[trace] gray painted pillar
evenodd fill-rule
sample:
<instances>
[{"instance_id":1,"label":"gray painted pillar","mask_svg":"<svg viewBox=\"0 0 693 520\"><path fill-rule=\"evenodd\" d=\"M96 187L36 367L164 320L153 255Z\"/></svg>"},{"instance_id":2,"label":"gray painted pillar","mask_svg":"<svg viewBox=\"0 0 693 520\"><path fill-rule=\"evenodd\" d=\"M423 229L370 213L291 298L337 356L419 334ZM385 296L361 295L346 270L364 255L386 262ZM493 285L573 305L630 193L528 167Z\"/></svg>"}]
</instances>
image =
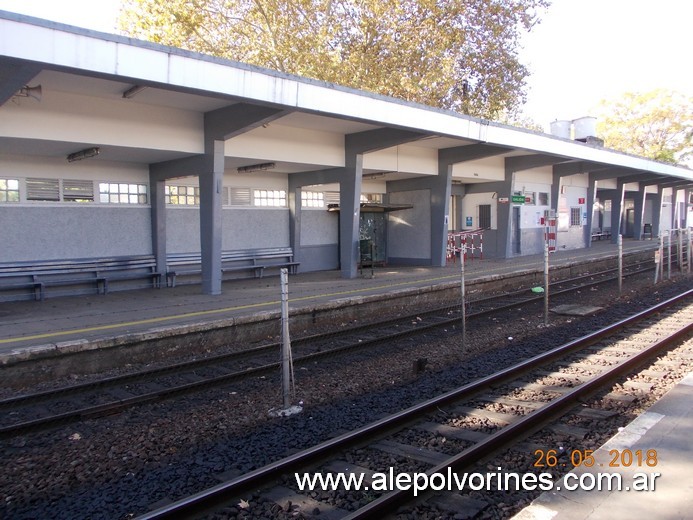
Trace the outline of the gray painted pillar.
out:
<instances>
[{"instance_id":1,"label":"gray painted pillar","mask_svg":"<svg viewBox=\"0 0 693 520\"><path fill-rule=\"evenodd\" d=\"M288 197L288 201L290 216L289 232L290 236L290 245L294 253L294 261L301 262L302 260L302 253L300 245L301 241L301 217L302 213L301 200L302 187L293 187L291 181L289 183Z\"/></svg>"},{"instance_id":2,"label":"gray painted pillar","mask_svg":"<svg viewBox=\"0 0 693 520\"><path fill-rule=\"evenodd\" d=\"M510 201L509 203L497 204L497 210L498 246L497 250L503 254L503 258L510 258L514 256L512 244L512 209L513 205ZM505 177L502 189L496 190L499 196L512 197L515 176L515 172L510 170L506 166Z\"/></svg>"},{"instance_id":3,"label":"gray painted pillar","mask_svg":"<svg viewBox=\"0 0 693 520\"><path fill-rule=\"evenodd\" d=\"M561 182L562 176L556 173L555 168L552 177L552 183L550 193L550 207L557 216L558 213L558 203L560 194Z\"/></svg>"},{"instance_id":4,"label":"gray painted pillar","mask_svg":"<svg viewBox=\"0 0 693 520\"><path fill-rule=\"evenodd\" d=\"M152 251L155 257L157 271L165 275L167 268L167 252L166 217L165 194L165 179L161 179L150 173L150 186L151 222L152 244Z\"/></svg>"},{"instance_id":5,"label":"gray painted pillar","mask_svg":"<svg viewBox=\"0 0 693 520\"><path fill-rule=\"evenodd\" d=\"M658 191L653 198L653 210L652 208L653 218L652 226L653 232L653 239L656 235L656 237L661 236L661 218L663 203L663 197L662 193L663 189L660 187L658 187Z\"/></svg>"},{"instance_id":6,"label":"gray painted pillar","mask_svg":"<svg viewBox=\"0 0 693 520\"><path fill-rule=\"evenodd\" d=\"M691 199L691 194L693 193L693 189L688 188L685 190L684 209L684 220L686 228L693 226L693 222L690 222L689 217L689 212L688 210L689 202Z\"/></svg>"},{"instance_id":7,"label":"gray painted pillar","mask_svg":"<svg viewBox=\"0 0 693 520\"><path fill-rule=\"evenodd\" d=\"M448 215L450 198L452 173L453 164L441 163L439 158L438 165L438 175L432 181L430 194L431 198L431 265L444 267L446 264L446 252L448 231L446 221Z\"/></svg>"},{"instance_id":8,"label":"gray painted pillar","mask_svg":"<svg viewBox=\"0 0 693 520\"><path fill-rule=\"evenodd\" d=\"M616 244L618 241L618 235L622 233L621 230L622 224L624 220L623 215L625 191L626 183L619 179L617 183L617 192L616 196L612 201L612 208L611 217L612 221L611 232L611 243Z\"/></svg>"},{"instance_id":9,"label":"gray painted pillar","mask_svg":"<svg viewBox=\"0 0 693 520\"><path fill-rule=\"evenodd\" d=\"M641 186L635 197L634 204L634 209L635 213L634 220L634 240L642 240L643 234L643 224L646 195L646 186Z\"/></svg>"},{"instance_id":10,"label":"gray painted pillar","mask_svg":"<svg viewBox=\"0 0 693 520\"><path fill-rule=\"evenodd\" d=\"M584 245L587 248L592 247L591 232L593 228L594 210L594 205L596 197L597 185L597 181L593 175L589 175L589 180L587 192L587 226L583 229Z\"/></svg>"},{"instance_id":11,"label":"gray painted pillar","mask_svg":"<svg viewBox=\"0 0 693 520\"><path fill-rule=\"evenodd\" d=\"M357 277L360 252L359 245L359 232L360 200L362 180L363 155L358 153L350 153L347 149L346 154L346 164L343 176L340 180L340 218L339 222L340 244L340 265L342 278L350 279Z\"/></svg>"},{"instance_id":12,"label":"gray painted pillar","mask_svg":"<svg viewBox=\"0 0 693 520\"><path fill-rule=\"evenodd\" d=\"M222 191L224 168L224 148L225 142L221 140L215 140L207 145L205 165L207 171L199 176L200 192L200 230L201 252L202 286L203 294L217 295L221 293L221 262L222 240L222 222L221 218L222 202Z\"/></svg>"}]
</instances>

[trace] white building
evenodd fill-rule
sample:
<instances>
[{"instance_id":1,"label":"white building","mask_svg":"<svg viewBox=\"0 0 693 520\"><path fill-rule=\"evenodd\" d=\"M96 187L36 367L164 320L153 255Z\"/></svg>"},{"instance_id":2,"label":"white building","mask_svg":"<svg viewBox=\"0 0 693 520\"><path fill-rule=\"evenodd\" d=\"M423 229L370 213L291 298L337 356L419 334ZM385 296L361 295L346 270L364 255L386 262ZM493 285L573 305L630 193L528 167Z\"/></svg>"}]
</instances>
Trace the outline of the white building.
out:
<instances>
[{"instance_id":1,"label":"white building","mask_svg":"<svg viewBox=\"0 0 693 520\"><path fill-rule=\"evenodd\" d=\"M590 248L592 231L609 229L640 240L646 224L658 231L680 226L687 217L693 171L604 149L596 145L510 127L445 111L185 51L0 11L0 266L30 266L35 262L151 256L161 274L169 270L172 254L201 253L203 292L216 295L221 289L223 252L290 247L302 271L340 269L343 277L356 277L363 227L377 228L380 258L391 264L444 266L448 230L484 229L484 255L504 258L542 252L545 216L557 215L557 247ZM339 211L326 211L329 203L339 204ZM367 209L373 220L362 223Z\"/></svg>"}]
</instances>

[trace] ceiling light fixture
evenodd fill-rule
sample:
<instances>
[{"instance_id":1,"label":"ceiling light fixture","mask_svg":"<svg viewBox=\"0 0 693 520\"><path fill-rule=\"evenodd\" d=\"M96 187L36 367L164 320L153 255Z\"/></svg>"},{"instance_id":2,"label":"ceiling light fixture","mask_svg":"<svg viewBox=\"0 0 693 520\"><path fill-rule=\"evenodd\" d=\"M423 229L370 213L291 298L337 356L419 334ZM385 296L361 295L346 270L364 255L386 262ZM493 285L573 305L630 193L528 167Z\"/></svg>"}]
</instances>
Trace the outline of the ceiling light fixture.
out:
<instances>
[{"instance_id":1,"label":"ceiling light fixture","mask_svg":"<svg viewBox=\"0 0 693 520\"><path fill-rule=\"evenodd\" d=\"M238 173L247 173L259 171L264 171L274 169L277 165L273 162L269 162L267 163L263 163L252 165L238 167L237 170Z\"/></svg>"},{"instance_id":2,"label":"ceiling light fixture","mask_svg":"<svg viewBox=\"0 0 693 520\"><path fill-rule=\"evenodd\" d=\"M123 91L122 97L126 99L131 99L144 90L149 87L143 85L135 85L124 92Z\"/></svg>"},{"instance_id":3,"label":"ceiling light fixture","mask_svg":"<svg viewBox=\"0 0 693 520\"><path fill-rule=\"evenodd\" d=\"M97 156L100 152L100 148L96 147L92 147L67 155L67 162L73 162Z\"/></svg>"}]
</instances>

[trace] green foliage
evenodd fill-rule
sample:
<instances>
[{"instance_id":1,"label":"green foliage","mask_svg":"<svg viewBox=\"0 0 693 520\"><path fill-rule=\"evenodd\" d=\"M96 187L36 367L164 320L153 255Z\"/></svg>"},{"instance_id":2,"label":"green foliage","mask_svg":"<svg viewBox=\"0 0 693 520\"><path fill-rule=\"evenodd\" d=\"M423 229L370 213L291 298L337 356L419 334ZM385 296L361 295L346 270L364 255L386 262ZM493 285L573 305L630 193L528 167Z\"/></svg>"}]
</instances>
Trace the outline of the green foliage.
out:
<instances>
[{"instance_id":1,"label":"green foliage","mask_svg":"<svg viewBox=\"0 0 693 520\"><path fill-rule=\"evenodd\" d=\"M618 99L601 103L597 129L598 135L604 139L606 147L664 162L682 164L693 158L693 98L685 96L679 93L662 89L658 89L647 93L626 93Z\"/></svg>"},{"instance_id":2,"label":"green foliage","mask_svg":"<svg viewBox=\"0 0 693 520\"><path fill-rule=\"evenodd\" d=\"M519 36L537 23L537 13L549 5L547 0L124 0L120 23L122 31L131 36L338 84L493 119L503 111L513 112L525 102L524 87L528 71L518 60Z\"/></svg>"}]
</instances>

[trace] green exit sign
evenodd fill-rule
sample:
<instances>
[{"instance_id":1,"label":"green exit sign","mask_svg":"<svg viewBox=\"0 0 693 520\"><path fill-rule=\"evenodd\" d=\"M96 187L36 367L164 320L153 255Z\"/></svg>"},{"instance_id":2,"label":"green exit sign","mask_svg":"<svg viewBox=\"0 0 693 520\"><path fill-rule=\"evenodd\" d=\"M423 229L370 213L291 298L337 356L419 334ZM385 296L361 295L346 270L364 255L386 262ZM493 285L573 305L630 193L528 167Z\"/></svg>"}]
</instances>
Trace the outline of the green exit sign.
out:
<instances>
[{"instance_id":1,"label":"green exit sign","mask_svg":"<svg viewBox=\"0 0 693 520\"><path fill-rule=\"evenodd\" d=\"M511 198L512 203L518 203L522 204L525 203L526 198L522 195L513 195Z\"/></svg>"}]
</instances>

